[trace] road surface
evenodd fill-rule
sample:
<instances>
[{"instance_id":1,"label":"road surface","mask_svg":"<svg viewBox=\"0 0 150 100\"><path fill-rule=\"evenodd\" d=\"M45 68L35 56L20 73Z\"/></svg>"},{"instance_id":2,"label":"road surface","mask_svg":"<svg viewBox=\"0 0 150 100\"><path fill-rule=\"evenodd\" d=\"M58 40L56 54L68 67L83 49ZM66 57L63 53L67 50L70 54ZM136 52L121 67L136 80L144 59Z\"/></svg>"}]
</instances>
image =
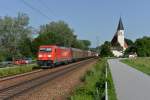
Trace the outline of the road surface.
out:
<instances>
[{"instance_id":1,"label":"road surface","mask_svg":"<svg viewBox=\"0 0 150 100\"><path fill-rule=\"evenodd\" d=\"M150 76L147 75L127 65L123 63L119 62L119 60L117 59L112 59L108 60L108 61L111 71L114 82L115 87L118 100L150 100Z\"/></svg>"}]
</instances>

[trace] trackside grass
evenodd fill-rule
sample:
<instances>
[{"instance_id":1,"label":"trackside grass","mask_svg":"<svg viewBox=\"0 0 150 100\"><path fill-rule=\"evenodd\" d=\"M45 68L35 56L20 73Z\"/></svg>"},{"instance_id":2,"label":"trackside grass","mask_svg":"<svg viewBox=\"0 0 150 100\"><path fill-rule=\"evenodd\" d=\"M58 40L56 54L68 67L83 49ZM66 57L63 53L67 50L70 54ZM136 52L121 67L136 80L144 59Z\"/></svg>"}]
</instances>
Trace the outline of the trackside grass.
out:
<instances>
[{"instance_id":1,"label":"trackside grass","mask_svg":"<svg viewBox=\"0 0 150 100\"><path fill-rule=\"evenodd\" d=\"M4 77L18 74L29 72L33 70L37 65L35 64L31 64L29 65L24 65L13 67L0 68L0 77Z\"/></svg>"},{"instance_id":2,"label":"trackside grass","mask_svg":"<svg viewBox=\"0 0 150 100\"><path fill-rule=\"evenodd\" d=\"M108 68L107 66L108 70L108 74L107 78L108 86L108 99L111 100L117 100L117 98L114 85L112 77L111 72L107 63Z\"/></svg>"},{"instance_id":3,"label":"trackside grass","mask_svg":"<svg viewBox=\"0 0 150 100\"><path fill-rule=\"evenodd\" d=\"M81 77L81 81L84 83L82 84L75 89L72 95L69 99L72 100L104 100L105 98L105 81L107 80L109 85L108 86L109 89L108 90L109 93L107 93L111 95L109 96L113 96L112 98L114 99L108 99L111 100L116 100L115 97L115 93L113 85L113 82L111 78L111 75L108 75L108 77L106 80L105 73L105 69L107 65L107 60L105 59L100 59L94 66L90 71L89 69L83 77ZM109 70L108 73L109 74L110 74Z\"/></svg>"},{"instance_id":4,"label":"trackside grass","mask_svg":"<svg viewBox=\"0 0 150 100\"><path fill-rule=\"evenodd\" d=\"M150 58L146 58L142 57L144 58L140 57L142 58L131 59L127 59L121 60L122 62L127 64L132 67L137 69L138 70L139 70L149 75L150 75Z\"/></svg>"}]
</instances>

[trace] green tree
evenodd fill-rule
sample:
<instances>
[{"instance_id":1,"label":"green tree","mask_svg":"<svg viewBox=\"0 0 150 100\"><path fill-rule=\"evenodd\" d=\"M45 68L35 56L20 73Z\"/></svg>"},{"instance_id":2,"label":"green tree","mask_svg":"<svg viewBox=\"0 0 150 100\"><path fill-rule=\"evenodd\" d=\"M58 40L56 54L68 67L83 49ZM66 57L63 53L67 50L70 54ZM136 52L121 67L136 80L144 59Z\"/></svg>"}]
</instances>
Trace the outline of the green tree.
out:
<instances>
[{"instance_id":1,"label":"green tree","mask_svg":"<svg viewBox=\"0 0 150 100\"><path fill-rule=\"evenodd\" d=\"M75 40L73 47L76 48L81 49L85 49L85 45L84 45L83 41L79 40Z\"/></svg>"},{"instance_id":2,"label":"green tree","mask_svg":"<svg viewBox=\"0 0 150 100\"><path fill-rule=\"evenodd\" d=\"M29 17L25 14L23 13L19 13L18 16L13 18L14 17L5 16L4 18L0 18L0 46L1 44L0 49L0 51L4 57L5 58L10 58L18 56L22 56L21 52L20 51L21 49L19 48L19 44L21 40L23 40L22 36L23 37L30 38L31 31L29 26L28 28ZM24 50L25 52L25 49Z\"/></svg>"},{"instance_id":3,"label":"green tree","mask_svg":"<svg viewBox=\"0 0 150 100\"><path fill-rule=\"evenodd\" d=\"M133 45L135 43L130 39L125 38L125 41L129 47Z\"/></svg>"},{"instance_id":4,"label":"green tree","mask_svg":"<svg viewBox=\"0 0 150 100\"><path fill-rule=\"evenodd\" d=\"M75 35L73 33L73 29L70 28L68 24L63 21L54 22L54 21L50 23L45 25L42 25L40 29L40 34L50 33L54 33L61 37L61 40L58 40L61 42L59 44L62 46L69 47L73 45L74 45L73 42L75 39Z\"/></svg>"},{"instance_id":5,"label":"green tree","mask_svg":"<svg viewBox=\"0 0 150 100\"><path fill-rule=\"evenodd\" d=\"M88 50L90 45L91 45L91 42L88 40L80 40L82 41L84 45L84 49L87 50Z\"/></svg>"},{"instance_id":6,"label":"green tree","mask_svg":"<svg viewBox=\"0 0 150 100\"><path fill-rule=\"evenodd\" d=\"M105 57L112 57L113 55L113 53L111 51L111 43L109 41L105 41L104 44L103 43L100 47L100 56Z\"/></svg>"},{"instance_id":7,"label":"green tree","mask_svg":"<svg viewBox=\"0 0 150 100\"><path fill-rule=\"evenodd\" d=\"M136 46L132 45L130 46L125 50L124 54L125 56L131 53L136 53L137 51L137 50Z\"/></svg>"},{"instance_id":8,"label":"green tree","mask_svg":"<svg viewBox=\"0 0 150 100\"><path fill-rule=\"evenodd\" d=\"M88 50L90 45L91 45L90 41L86 40L78 40L76 35L74 35L73 31L69 26L68 24L62 21L54 22L54 21L50 23L45 25L42 25L40 29L40 34L34 41L33 39L32 46L32 50L34 54L36 54L39 46L42 45L46 45L50 44L49 45L53 44L61 46L70 47L78 48L81 49Z\"/></svg>"},{"instance_id":9,"label":"green tree","mask_svg":"<svg viewBox=\"0 0 150 100\"><path fill-rule=\"evenodd\" d=\"M150 56L150 37L142 37L144 38L140 38L135 41L136 50L138 55L139 56L143 57Z\"/></svg>"},{"instance_id":10,"label":"green tree","mask_svg":"<svg viewBox=\"0 0 150 100\"><path fill-rule=\"evenodd\" d=\"M22 56L29 57L33 56L32 55L32 43L30 38L26 37L22 37L22 41L21 39L18 46L20 52Z\"/></svg>"},{"instance_id":11,"label":"green tree","mask_svg":"<svg viewBox=\"0 0 150 100\"><path fill-rule=\"evenodd\" d=\"M62 41L63 38L58 34L50 32L46 32L48 33L41 34L35 39L33 40L32 45L32 50L34 54L36 54L40 45L50 45L55 44L53 45L58 45L62 46L61 42L59 41Z\"/></svg>"},{"instance_id":12,"label":"green tree","mask_svg":"<svg viewBox=\"0 0 150 100\"><path fill-rule=\"evenodd\" d=\"M136 52L138 56L142 57L146 57L150 56L150 37L145 37L137 39L136 39L135 43L131 44L127 50L126 48L125 55L129 55L128 54Z\"/></svg>"}]
</instances>

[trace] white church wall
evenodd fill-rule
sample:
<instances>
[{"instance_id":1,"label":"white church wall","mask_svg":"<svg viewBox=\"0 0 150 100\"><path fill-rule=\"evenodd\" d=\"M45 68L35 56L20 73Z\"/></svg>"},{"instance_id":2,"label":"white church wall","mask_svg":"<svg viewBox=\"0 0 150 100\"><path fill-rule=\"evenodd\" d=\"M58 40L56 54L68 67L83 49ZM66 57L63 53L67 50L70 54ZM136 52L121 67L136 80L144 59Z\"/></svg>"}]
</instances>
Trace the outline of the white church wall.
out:
<instances>
[{"instance_id":1,"label":"white church wall","mask_svg":"<svg viewBox=\"0 0 150 100\"><path fill-rule=\"evenodd\" d=\"M123 56L123 52L121 51L116 50L112 50L112 52L114 55L114 56L118 57Z\"/></svg>"},{"instance_id":2,"label":"white church wall","mask_svg":"<svg viewBox=\"0 0 150 100\"><path fill-rule=\"evenodd\" d=\"M117 32L118 36L118 41L121 46L121 47L125 48L124 45L124 30L120 30Z\"/></svg>"}]
</instances>

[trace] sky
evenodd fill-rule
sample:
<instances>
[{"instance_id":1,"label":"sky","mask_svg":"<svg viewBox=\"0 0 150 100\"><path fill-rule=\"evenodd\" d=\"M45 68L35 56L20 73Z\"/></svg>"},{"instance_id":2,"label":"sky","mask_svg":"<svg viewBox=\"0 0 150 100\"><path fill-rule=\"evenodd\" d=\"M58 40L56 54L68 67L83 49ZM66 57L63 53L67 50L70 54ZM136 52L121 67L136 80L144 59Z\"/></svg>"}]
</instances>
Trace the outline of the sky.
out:
<instances>
[{"instance_id":1,"label":"sky","mask_svg":"<svg viewBox=\"0 0 150 100\"><path fill-rule=\"evenodd\" d=\"M150 5L150 0L0 0L0 16L3 17L7 15L7 16L11 16L13 17L17 16L18 12L22 12L27 14L30 18L29 26L33 26L34 28L38 29L40 25L46 24L52 21L57 21L62 20L69 24L69 26L73 29L75 34L77 35L79 39L84 39L89 40L92 42L92 46L90 47L94 47L101 44L105 41L111 41L112 38L116 31L120 16L122 17L123 25L124 23L125 33L125 37L134 40L138 38L140 38L144 36L150 36L150 8L149 3Z\"/></svg>"}]
</instances>

